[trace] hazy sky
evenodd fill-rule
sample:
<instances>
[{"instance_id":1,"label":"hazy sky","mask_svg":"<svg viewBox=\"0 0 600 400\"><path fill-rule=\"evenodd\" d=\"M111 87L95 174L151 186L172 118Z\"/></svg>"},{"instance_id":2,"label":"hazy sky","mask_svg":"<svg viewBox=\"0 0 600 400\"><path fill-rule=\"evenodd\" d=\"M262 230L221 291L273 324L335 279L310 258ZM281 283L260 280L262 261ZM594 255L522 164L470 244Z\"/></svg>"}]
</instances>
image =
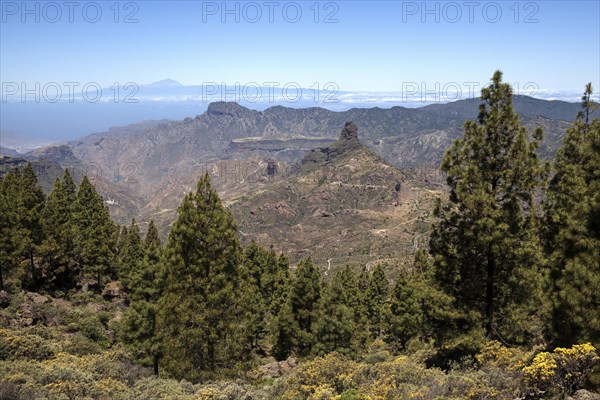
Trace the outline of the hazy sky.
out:
<instances>
[{"instance_id":1,"label":"hazy sky","mask_svg":"<svg viewBox=\"0 0 600 400\"><path fill-rule=\"evenodd\" d=\"M170 78L187 85L217 82L232 85L236 83L295 82L304 87L332 82L344 91L400 91L407 82L424 82L431 88L436 84L477 82L484 86L497 68L504 70L505 80L523 85L533 81L541 90L581 92L585 83L591 81L599 89L600 63L600 1L496 1L418 2L395 1L282 2L278 1L234 2L171 1L115 2L15 2L2 0L0 68L2 82L81 82L98 82L103 88L115 83L135 82L140 85Z\"/></svg>"}]
</instances>

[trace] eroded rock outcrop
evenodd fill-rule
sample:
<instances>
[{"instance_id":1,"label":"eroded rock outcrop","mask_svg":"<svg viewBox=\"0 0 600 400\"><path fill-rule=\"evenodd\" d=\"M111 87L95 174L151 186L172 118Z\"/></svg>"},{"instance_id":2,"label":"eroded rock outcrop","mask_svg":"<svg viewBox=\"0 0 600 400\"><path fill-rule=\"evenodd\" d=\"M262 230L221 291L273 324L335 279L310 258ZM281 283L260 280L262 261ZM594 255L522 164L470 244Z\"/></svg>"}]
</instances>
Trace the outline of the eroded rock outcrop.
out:
<instances>
[{"instance_id":1,"label":"eroded rock outcrop","mask_svg":"<svg viewBox=\"0 0 600 400\"><path fill-rule=\"evenodd\" d=\"M353 122L350 121L345 123L338 140L329 147L322 147L314 149L303 158L302 164L306 165L315 164L319 165L320 164L326 163L340 156L353 150L356 150L363 146L358 138L358 126Z\"/></svg>"},{"instance_id":2,"label":"eroded rock outcrop","mask_svg":"<svg viewBox=\"0 0 600 400\"><path fill-rule=\"evenodd\" d=\"M344 127L341 132L339 141L348 140L358 140L358 129L357 125L353 122L346 122Z\"/></svg>"}]
</instances>

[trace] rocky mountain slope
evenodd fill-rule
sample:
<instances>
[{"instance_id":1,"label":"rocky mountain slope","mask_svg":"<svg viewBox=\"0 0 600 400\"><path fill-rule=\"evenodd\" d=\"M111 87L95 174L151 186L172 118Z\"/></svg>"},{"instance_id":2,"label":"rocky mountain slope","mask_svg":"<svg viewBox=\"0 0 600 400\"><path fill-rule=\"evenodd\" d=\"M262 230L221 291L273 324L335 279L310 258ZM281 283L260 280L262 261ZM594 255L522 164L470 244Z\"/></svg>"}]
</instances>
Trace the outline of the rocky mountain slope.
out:
<instances>
[{"instance_id":1,"label":"rocky mountain slope","mask_svg":"<svg viewBox=\"0 0 600 400\"><path fill-rule=\"evenodd\" d=\"M153 121L130 126L126 129L94 135L72 143L75 155L85 161L106 165L127 161L142 168L162 162L162 168L169 168L165 164L183 161L187 158L206 158L212 156L221 157L239 148L239 139L258 138L277 141L288 140L283 148L272 148L266 142L264 148L275 153L299 148L303 148L301 140L336 139L338 128L346 121L354 121L361 126L361 134L367 146L376 149L387 144L396 147L399 139L407 139L401 144L410 147L412 137L438 137L438 143L426 140L435 150L450 137L460 136L460 130L465 120L476 118L479 100L462 100L453 103L432 105L415 109L399 107L387 108L352 109L344 112L335 112L320 108L293 109L280 106L273 107L261 112L249 109L232 102L211 103L205 113L182 121ZM543 121L551 120L559 127L563 121L571 121L579 108L578 104L539 100L523 96L515 96L515 107L526 125L536 125ZM389 161L401 166L439 161L439 154L428 149L420 152L415 149L414 156ZM552 128L547 136L554 137L555 133Z\"/></svg>"},{"instance_id":2,"label":"rocky mountain slope","mask_svg":"<svg viewBox=\"0 0 600 400\"><path fill-rule=\"evenodd\" d=\"M98 191L105 198L105 202L109 207L112 217L121 222L125 222L136 216L143 203L123 185L109 176L105 176L91 165L84 163L75 157L69 147L64 145L37 149L25 156L12 156L0 155L0 178L14 168L22 168L30 162L37 176L39 184L47 195L51 192L57 178L62 178L65 168L69 170L76 184L80 183L84 175L88 176Z\"/></svg>"},{"instance_id":3,"label":"rocky mountain slope","mask_svg":"<svg viewBox=\"0 0 600 400\"><path fill-rule=\"evenodd\" d=\"M241 233L245 240L253 239L265 246L271 245L289 255L293 264L307 255L324 268L333 269L346 265L366 265L378 262L385 262L391 265L403 264L411 260L415 249L426 242L425 236L434 199L442 193L416 185L409 176L383 160L359 142L356 123L346 123L338 140L330 146L316 149L306 155L300 164L293 168L285 180L260 183L249 192L241 188L226 195L227 202L238 222Z\"/></svg>"},{"instance_id":4,"label":"rocky mountain slope","mask_svg":"<svg viewBox=\"0 0 600 400\"><path fill-rule=\"evenodd\" d=\"M93 135L70 144L76 157L100 170L118 175L128 182L130 190L147 202L151 201L157 191L162 191L174 182L185 180L185 176L221 160L245 160L254 157L288 163L298 162L307 150L333 142L336 138L339 128L347 121L355 121L361 128L361 135L364 143L387 161L402 169L415 168L435 170L445 150L453 140L461 135L464 120L476 117L479 101L463 100L454 103L433 105L415 109L398 107L388 108L353 109L343 112L335 112L320 108L295 109L277 106L261 112L245 108L235 103L218 102L210 104L207 111L201 115L181 121L153 121L131 126L124 130ZM570 103L544 101L522 96L515 96L515 107L522 116L523 123L531 129L543 125L547 134L543 145L544 153L553 154L568 124L567 116L575 117L579 105Z\"/></svg>"}]
</instances>

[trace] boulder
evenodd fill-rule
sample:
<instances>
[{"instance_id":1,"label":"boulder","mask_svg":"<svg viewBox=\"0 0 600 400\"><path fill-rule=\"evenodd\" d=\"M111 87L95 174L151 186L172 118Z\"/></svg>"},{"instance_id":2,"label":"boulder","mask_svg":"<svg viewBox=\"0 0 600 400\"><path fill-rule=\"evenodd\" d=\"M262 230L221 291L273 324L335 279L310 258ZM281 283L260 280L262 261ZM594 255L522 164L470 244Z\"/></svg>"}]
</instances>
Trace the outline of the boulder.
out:
<instances>
[{"instance_id":1,"label":"boulder","mask_svg":"<svg viewBox=\"0 0 600 400\"><path fill-rule=\"evenodd\" d=\"M113 302L123 300L126 298L125 293L121 289L119 281L111 281L105 286L102 292L102 296L105 300Z\"/></svg>"},{"instance_id":2,"label":"boulder","mask_svg":"<svg viewBox=\"0 0 600 400\"><path fill-rule=\"evenodd\" d=\"M600 400L600 394L590 392L586 390L582 389L580 390L579 390L573 395L567 398L567 400Z\"/></svg>"},{"instance_id":3,"label":"boulder","mask_svg":"<svg viewBox=\"0 0 600 400\"><path fill-rule=\"evenodd\" d=\"M47 297L36 293L32 293L30 299L36 304L44 304L50 301Z\"/></svg>"}]
</instances>

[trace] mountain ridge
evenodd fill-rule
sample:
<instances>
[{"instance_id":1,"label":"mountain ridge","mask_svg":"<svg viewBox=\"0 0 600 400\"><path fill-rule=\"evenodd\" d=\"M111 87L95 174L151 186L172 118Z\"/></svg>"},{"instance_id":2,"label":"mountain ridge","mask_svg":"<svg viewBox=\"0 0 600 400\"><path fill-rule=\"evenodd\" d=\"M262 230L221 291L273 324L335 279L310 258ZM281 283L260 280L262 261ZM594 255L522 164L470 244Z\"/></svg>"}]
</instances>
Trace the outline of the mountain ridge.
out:
<instances>
[{"instance_id":1,"label":"mountain ridge","mask_svg":"<svg viewBox=\"0 0 600 400\"><path fill-rule=\"evenodd\" d=\"M360 143L380 159L367 162L385 169L392 167L399 168L405 176L409 176L413 186L437 192L444 188L445 177L439 171L439 163L446 149L454 139L461 137L465 116L476 117L478 102L463 101L450 105L439 105L415 109L400 107L384 108L356 108L341 113L316 107L301 109L275 106L262 111L252 110L233 102L213 102L204 114L178 121L146 121L89 136L68 144L72 157L81 161L84 170L100 175L106 183L99 191L106 197L124 199L114 213L122 224L134 216L143 224L154 218L162 232L168 231L178 205L184 195L192 189L201 175L209 172L217 189L226 201L234 203L245 195L264 189L264 185L274 180L283 182L299 173L305 173L318 180L336 181L328 176L317 178L323 157L326 161L339 144L340 130L349 121L360 127ZM540 153L546 157L553 156L570 122L535 115L543 101L527 109L528 102L521 99L518 107L524 107L521 119L530 132L537 126L543 127L546 134ZM560 116L567 115L579 105L558 103L565 108L556 112ZM66 156L61 160L59 156L54 161L66 168L70 163ZM398 182L385 182L388 189ZM311 171L310 163L318 166ZM47 154L62 154L47 150Z\"/></svg>"}]
</instances>

